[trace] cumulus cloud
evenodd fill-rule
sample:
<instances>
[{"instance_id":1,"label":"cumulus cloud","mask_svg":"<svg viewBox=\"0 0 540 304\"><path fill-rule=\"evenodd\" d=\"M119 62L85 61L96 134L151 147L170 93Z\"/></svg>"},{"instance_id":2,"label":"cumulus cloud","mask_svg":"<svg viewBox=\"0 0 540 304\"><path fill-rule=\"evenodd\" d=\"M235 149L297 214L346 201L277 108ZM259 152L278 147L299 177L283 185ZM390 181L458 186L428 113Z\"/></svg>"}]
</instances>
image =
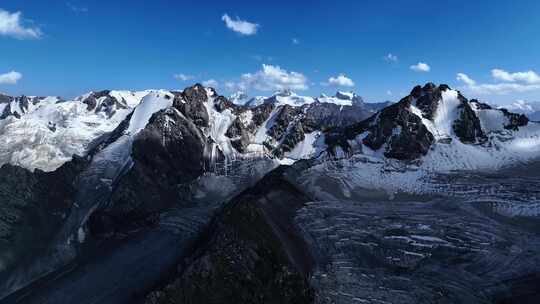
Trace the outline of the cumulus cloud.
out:
<instances>
[{"instance_id":1,"label":"cumulus cloud","mask_svg":"<svg viewBox=\"0 0 540 304\"><path fill-rule=\"evenodd\" d=\"M476 94L483 95L489 95L493 94L498 95L502 95L511 93L533 91L540 90L540 80L536 79L538 76L535 72L531 71L525 72L509 73L503 70L497 69L493 69L491 74L496 83L478 83L472 79L467 75L463 73L457 73L457 80L462 82L465 86L462 88Z\"/></svg>"},{"instance_id":2,"label":"cumulus cloud","mask_svg":"<svg viewBox=\"0 0 540 304\"><path fill-rule=\"evenodd\" d=\"M227 15L229 14L223 14L222 19L225 23L227 27L228 28L242 35L247 35L247 36L256 34L258 29L259 25L257 24L242 20L237 17L235 21Z\"/></svg>"},{"instance_id":3,"label":"cumulus cloud","mask_svg":"<svg viewBox=\"0 0 540 304\"><path fill-rule=\"evenodd\" d=\"M500 69L494 69L491 71L492 77L496 80L510 82L523 82L529 84L540 84L540 76L535 72L531 70L523 72L510 73L504 70Z\"/></svg>"},{"instance_id":4,"label":"cumulus cloud","mask_svg":"<svg viewBox=\"0 0 540 304\"><path fill-rule=\"evenodd\" d=\"M469 86L473 86L477 83L467 75L463 73L458 73L456 78L458 81L462 81L464 83Z\"/></svg>"},{"instance_id":5,"label":"cumulus cloud","mask_svg":"<svg viewBox=\"0 0 540 304\"><path fill-rule=\"evenodd\" d=\"M175 74L173 77L178 80L182 81L186 81L194 79L194 76L190 75L182 74L184 73L178 73L180 74Z\"/></svg>"},{"instance_id":6,"label":"cumulus cloud","mask_svg":"<svg viewBox=\"0 0 540 304\"><path fill-rule=\"evenodd\" d=\"M0 74L0 84L15 84L22 78L22 74L18 72L14 71L12 71L4 74Z\"/></svg>"},{"instance_id":7,"label":"cumulus cloud","mask_svg":"<svg viewBox=\"0 0 540 304\"><path fill-rule=\"evenodd\" d=\"M351 87L355 86L355 85L354 81L343 74L341 74L335 77L330 77L326 83L323 83L323 85L337 86L342 87Z\"/></svg>"},{"instance_id":8,"label":"cumulus cloud","mask_svg":"<svg viewBox=\"0 0 540 304\"><path fill-rule=\"evenodd\" d=\"M398 61L398 57L397 56L390 53L383 57L384 60L388 62L396 62Z\"/></svg>"},{"instance_id":9,"label":"cumulus cloud","mask_svg":"<svg viewBox=\"0 0 540 304\"><path fill-rule=\"evenodd\" d=\"M203 86L208 87L217 88L219 86L219 82L214 79L208 79L210 80L203 81L202 84Z\"/></svg>"},{"instance_id":10,"label":"cumulus cloud","mask_svg":"<svg viewBox=\"0 0 540 304\"><path fill-rule=\"evenodd\" d=\"M275 91L288 89L297 90L304 90L308 89L308 80L302 73L291 71L290 72L277 66L263 64L262 69L254 73L244 73L237 82L230 82L226 83L226 87L232 90L233 89L245 91L252 89L263 91Z\"/></svg>"},{"instance_id":11,"label":"cumulus cloud","mask_svg":"<svg viewBox=\"0 0 540 304\"><path fill-rule=\"evenodd\" d=\"M431 68L427 63L419 62L419 63L415 65L411 65L410 68L412 70L416 72L428 72L432 69Z\"/></svg>"},{"instance_id":12,"label":"cumulus cloud","mask_svg":"<svg viewBox=\"0 0 540 304\"><path fill-rule=\"evenodd\" d=\"M42 34L41 30L37 27L30 27L23 25L22 12L17 12L11 13L7 11L0 9L0 35L14 38L19 39L36 39L41 38Z\"/></svg>"}]
</instances>

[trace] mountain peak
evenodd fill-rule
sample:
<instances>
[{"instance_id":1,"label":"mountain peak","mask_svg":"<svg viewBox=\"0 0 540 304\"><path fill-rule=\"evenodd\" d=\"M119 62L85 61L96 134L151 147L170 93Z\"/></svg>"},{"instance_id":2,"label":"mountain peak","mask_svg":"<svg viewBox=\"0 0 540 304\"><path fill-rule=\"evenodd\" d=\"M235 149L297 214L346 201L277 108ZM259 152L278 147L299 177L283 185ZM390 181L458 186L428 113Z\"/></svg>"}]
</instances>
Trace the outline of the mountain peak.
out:
<instances>
[{"instance_id":1,"label":"mountain peak","mask_svg":"<svg viewBox=\"0 0 540 304\"><path fill-rule=\"evenodd\" d=\"M242 105L249 101L249 96L246 92L242 91L238 91L230 95L228 99L233 103L238 105Z\"/></svg>"},{"instance_id":2,"label":"mountain peak","mask_svg":"<svg viewBox=\"0 0 540 304\"><path fill-rule=\"evenodd\" d=\"M293 96L297 96L297 94L293 91L291 89L285 88L287 89L282 89L275 92L273 95L278 96L284 97Z\"/></svg>"}]
</instances>

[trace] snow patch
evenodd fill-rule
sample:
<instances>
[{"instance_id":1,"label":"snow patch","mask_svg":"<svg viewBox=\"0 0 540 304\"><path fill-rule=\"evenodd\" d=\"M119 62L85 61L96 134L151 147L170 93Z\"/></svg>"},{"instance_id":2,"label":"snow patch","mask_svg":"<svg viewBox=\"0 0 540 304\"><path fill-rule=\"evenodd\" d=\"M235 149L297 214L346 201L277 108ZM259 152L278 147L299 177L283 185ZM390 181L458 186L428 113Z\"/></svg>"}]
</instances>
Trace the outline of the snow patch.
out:
<instances>
[{"instance_id":1,"label":"snow patch","mask_svg":"<svg viewBox=\"0 0 540 304\"><path fill-rule=\"evenodd\" d=\"M161 91L150 93L143 98L139 106L137 106L130 120L128 129L126 131L127 134L134 135L141 131L141 130L145 128L153 114L159 111L167 108L172 106L174 97L171 92Z\"/></svg>"}]
</instances>

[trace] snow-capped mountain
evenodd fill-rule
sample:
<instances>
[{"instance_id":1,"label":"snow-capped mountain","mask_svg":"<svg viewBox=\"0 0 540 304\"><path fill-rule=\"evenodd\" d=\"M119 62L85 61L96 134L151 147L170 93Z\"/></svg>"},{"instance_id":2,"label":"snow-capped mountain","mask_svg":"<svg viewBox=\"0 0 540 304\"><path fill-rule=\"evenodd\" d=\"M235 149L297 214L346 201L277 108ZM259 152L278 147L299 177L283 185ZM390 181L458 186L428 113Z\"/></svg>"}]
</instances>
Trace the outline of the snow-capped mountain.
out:
<instances>
[{"instance_id":1,"label":"snow-capped mountain","mask_svg":"<svg viewBox=\"0 0 540 304\"><path fill-rule=\"evenodd\" d=\"M219 95L215 90L196 86L185 92L201 91L194 95L195 101L187 104L178 100L176 104L201 129L203 136L215 144L212 154L215 159L232 158L254 154L267 155L285 163L312 157L324 151L327 144L338 154L356 149L389 158L410 159L429 158L428 151L435 150L444 153L469 151L457 162L451 161L455 166L461 162L463 166L475 163L465 159L484 152L495 155L503 154L492 152L505 150L515 158L526 157L511 142L535 141L535 124L529 123L525 116L511 113L503 109L496 109L475 100L469 101L458 92L447 87L428 84L422 88L417 86L411 94L397 103L384 108L376 115L363 122L385 104L369 105L354 93L337 92L335 96L305 97L286 90L265 98L252 98L242 106ZM73 154L83 156L90 150L97 139L112 131L133 111L133 119L140 122L139 113L143 111L147 120L157 111L170 107L176 92L148 90L139 92L117 91L104 91L86 94L67 102L57 97L9 97L2 94L0 128L0 163L10 163L31 169L54 170L70 159ZM141 101L157 94L170 97L167 102L157 107ZM516 102L515 107L523 111L535 110L531 105ZM144 128L146 121L135 127L130 121L127 132ZM336 136L335 128L346 128L344 132L346 139ZM237 94L236 98L245 98L245 94Z\"/></svg>"},{"instance_id":2,"label":"snow-capped mountain","mask_svg":"<svg viewBox=\"0 0 540 304\"><path fill-rule=\"evenodd\" d=\"M441 217L452 217L451 208L437 208L458 198L430 199L448 192L483 195L480 202L495 198L497 210L506 214L530 217L539 214L534 182L522 190L521 179L498 188L470 185L473 178L455 186L440 179L459 169L461 177L537 161L540 156L540 126L523 116L468 99L445 85L416 86L408 97L375 111L353 94L339 93L334 97L304 98L286 91L249 105L237 105L211 88L195 85L180 91L155 90L140 92L105 91L87 94L69 102L56 98L31 99L2 97L6 117L0 121L5 159L0 171L0 298L14 292L12 299L36 297L54 302L79 302L91 292L97 296L130 302L132 286L153 286L182 259L186 264L178 281L156 296L172 291L196 293L200 285L214 291L217 299L252 287L254 294L279 295L282 303L289 297L310 299L312 287L319 294L334 299L343 294L354 298L371 283L360 274L375 269L354 257L364 249L369 260L395 274L396 265L407 271L407 266L422 267L422 260L441 255L436 249L443 245L453 262L470 254L472 262L505 261L506 249L489 245L493 238L504 238L496 226L486 225L489 233L477 242L469 237L472 230L459 219L449 225L437 221ZM393 228L380 225L396 211L405 222ZM473 227L480 211L471 208L459 212ZM87 271L70 271L74 261L86 267L87 260L96 261ZM468 236L464 240L446 239L440 232L450 226L454 236ZM378 203L404 194L406 205ZM51 279L37 295L28 291L30 287ZM528 196L524 202L505 201L515 193ZM535 253L540 251L522 237L508 243L527 244ZM527 255L525 264L534 265L536 255ZM417 286L420 295L430 286L424 282ZM88 275L101 278L88 287ZM99 251L104 238L111 250ZM372 295L383 300L386 291ZM110 286L121 291L110 296ZM32 172L20 167L44 169ZM65 276L63 280L51 280L57 275ZM436 216L423 216L430 209ZM96 259L86 259L85 254L95 255ZM444 284L448 277L436 277ZM239 278L247 279L239 285L235 285ZM208 238L199 239L203 230ZM399 289L393 295L403 296Z\"/></svg>"},{"instance_id":3,"label":"snow-capped mountain","mask_svg":"<svg viewBox=\"0 0 540 304\"><path fill-rule=\"evenodd\" d=\"M536 121L540 121L540 102L529 102L522 100L518 100L508 105L501 106L498 108L504 108L512 112L514 112L527 115L531 120Z\"/></svg>"},{"instance_id":4,"label":"snow-capped mountain","mask_svg":"<svg viewBox=\"0 0 540 304\"><path fill-rule=\"evenodd\" d=\"M206 94L205 100L189 106L188 111L198 111L196 120L204 119L215 125L204 126L206 132L211 140L217 143L216 153L232 157L237 154L254 153L266 153L277 156L287 162L312 156L319 149L315 148L305 148L304 138L312 144L320 137L320 131L324 128L358 122L375 112L361 106L361 98L353 94L340 93L333 97L315 98L299 96L290 91L280 92L268 98L252 99L244 105L238 105L220 96L213 90L208 90L199 86ZM117 91L91 92L68 102L56 97L2 97L0 128L0 164L9 163L22 166L29 169L54 170L67 161L75 154L81 156L87 153L98 138L112 131L132 112L135 117L141 111L138 106L145 97L155 94L160 91L148 90L139 92ZM174 94L173 92L161 91L161 95ZM145 102L139 107L147 107Z\"/></svg>"},{"instance_id":5,"label":"snow-capped mountain","mask_svg":"<svg viewBox=\"0 0 540 304\"><path fill-rule=\"evenodd\" d=\"M209 236L167 286L151 294L146 303L153 304L170 299L201 298L225 303L232 293L249 290L258 296L284 303L370 303L387 302L389 294L396 303L436 303L443 299L457 303L496 303L510 292L535 297L539 279L527 279L530 272L537 273L540 257L523 251L540 253L540 241L537 228L528 229L529 222L537 226L540 213L539 194L540 124L528 121L526 116L495 108L475 100L469 100L448 86L428 84L414 88L410 95L363 121L346 127L336 127L324 132L324 152L306 161L275 169L247 191L232 199L212 223ZM274 268L272 274L261 274L261 269ZM212 297L207 296L200 290L213 290Z\"/></svg>"},{"instance_id":6,"label":"snow-capped mountain","mask_svg":"<svg viewBox=\"0 0 540 304\"><path fill-rule=\"evenodd\" d=\"M365 121L344 128L333 130L325 137L332 158L356 159L354 162L346 161L357 169L350 168L344 173L359 184L375 188L383 188L389 191L411 190L421 186L420 180L429 174L457 171L494 170L535 160L540 157L540 124L529 121L525 115L508 112L504 109L497 109L473 99L469 100L459 93L445 85L427 84L423 87L419 86L415 87L409 96L379 112Z\"/></svg>"},{"instance_id":7,"label":"snow-capped mountain","mask_svg":"<svg viewBox=\"0 0 540 304\"><path fill-rule=\"evenodd\" d=\"M91 146L92 141L116 128L150 91L137 92L117 91L102 91L89 93L69 101L56 97L15 97L3 96L0 102L0 164L9 163L22 166L32 170L36 168L48 171L54 170L70 159L74 154L82 156L88 151Z\"/></svg>"},{"instance_id":8,"label":"snow-capped mountain","mask_svg":"<svg viewBox=\"0 0 540 304\"><path fill-rule=\"evenodd\" d=\"M249 97L249 95L243 91L239 91L229 96L229 100L235 104L240 105L245 105L253 107L258 106L264 103L275 103L279 105L301 106L311 104L316 102L323 103L329 103L339 105L365 107L371 109L379 108L381 104L373 103L364 103L363 99L354 92L347 92L339 91L333 96L329 96L322 94L318 97L302 96L290 90L284 90L273 93L275 94L267 97L261 96Z\"/></svg>"}]
</instances>

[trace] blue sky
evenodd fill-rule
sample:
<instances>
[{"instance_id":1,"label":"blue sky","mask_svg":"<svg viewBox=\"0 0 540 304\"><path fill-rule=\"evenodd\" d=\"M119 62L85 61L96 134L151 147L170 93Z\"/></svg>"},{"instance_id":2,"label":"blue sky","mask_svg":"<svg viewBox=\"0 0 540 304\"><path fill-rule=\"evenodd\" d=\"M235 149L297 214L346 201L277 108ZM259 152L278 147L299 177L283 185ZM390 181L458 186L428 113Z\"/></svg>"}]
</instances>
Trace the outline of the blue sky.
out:
<instances>
[{"instance_id":1,"label":"blue sky","mask_svg":"<svg viewBox=\"0 0 540 304\"><path fill-rule=\"evenodd\" d=\"M315 95L342 90L353 90L369 101L397 100L409 92L413 85L427 82L446 83L462 91L468 96L495 103L506 103L517 99L540 100L540 1L383 1L165 1L119 0L115 1L8 0L0 2L0 91L11 94L76 96L88 91L108 88L136 90L150 88L180 89L195 82L214 80L220 92L228 94L237 89L245 89L251 94L266 95L279 88L291 87L300 94Z\"/></svg>"}]
</instances>

